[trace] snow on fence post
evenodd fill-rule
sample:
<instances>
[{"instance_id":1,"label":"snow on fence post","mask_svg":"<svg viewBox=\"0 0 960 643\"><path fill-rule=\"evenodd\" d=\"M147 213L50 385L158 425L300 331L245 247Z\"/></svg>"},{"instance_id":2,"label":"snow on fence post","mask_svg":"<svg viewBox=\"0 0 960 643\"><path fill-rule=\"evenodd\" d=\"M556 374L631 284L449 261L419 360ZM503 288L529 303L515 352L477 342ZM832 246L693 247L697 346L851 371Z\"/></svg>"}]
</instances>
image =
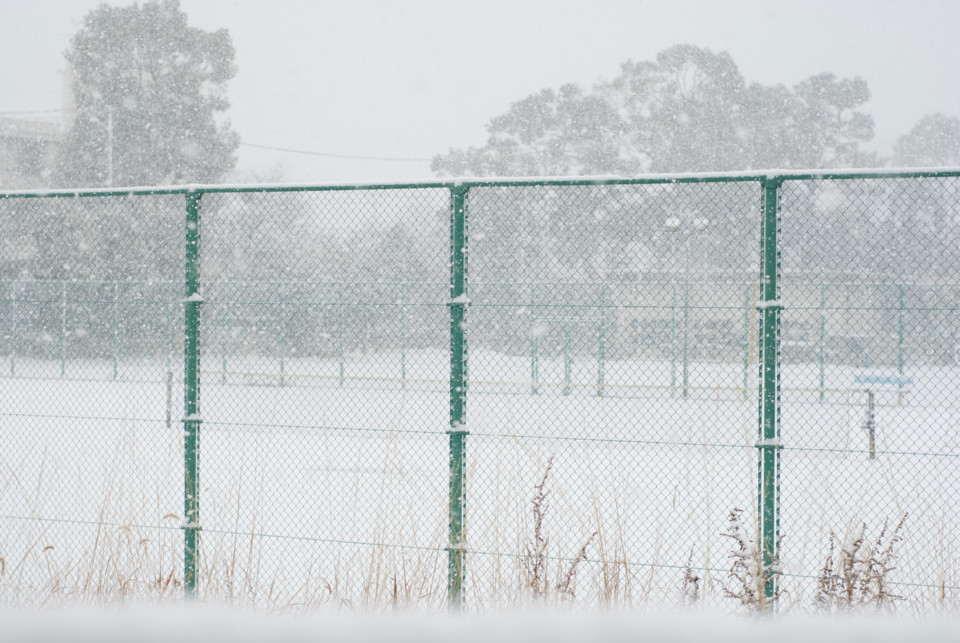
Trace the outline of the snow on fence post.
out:
<instances>
[{"instance_id":1,"label":"snow on fence post","mask_svg":"<svg viewBox=\"0 0 960 643\"><path fill-rule=\"evenodd\" d=\"M761 549L764 580L764 594L760 602L769 611L775 611L778 579L780 451L779 412L780 309L779 273L780 263L779 227L779 189L781 181L780 177L767 177L762 181L761 296L759 304L760 342L759 366L760 370L758 448L758 538Z\"/></svg>"},{"instance_id":2,"label":"snow on fence post","mask_svg":"<svg viewBox=\"0 0 960 643\"><path fill-rule=\"evenodd\" d=\"M202 192L189 190L186 194L185 267L185 307L184 386L184 512L183 520L184 538L184 598L194 598L196 591L197 547L197 533L199 529L198 441L201 419L199 411L200 316L202 301L200 277L200 207Z\"/></svg>"},{"instance_id":3,"label":"snow on fence post","mask_svg":"<svg viewBox=\"0 0 960 643\"><path fill-rule=\"evenodd\" d=\"M467 373L466 309L469 302L467 295L467 238L466 207L467 187L457 184L451 188L450 265L451 272L450 291L450 337L451 359L449 400L450 404L449 451L449 492L448 607L455 612L463 607L462 587L464 566L464 544L463 540L465 505L465 483L464 479L466 430L465 420Z\"/></svg>"}]
</instances>

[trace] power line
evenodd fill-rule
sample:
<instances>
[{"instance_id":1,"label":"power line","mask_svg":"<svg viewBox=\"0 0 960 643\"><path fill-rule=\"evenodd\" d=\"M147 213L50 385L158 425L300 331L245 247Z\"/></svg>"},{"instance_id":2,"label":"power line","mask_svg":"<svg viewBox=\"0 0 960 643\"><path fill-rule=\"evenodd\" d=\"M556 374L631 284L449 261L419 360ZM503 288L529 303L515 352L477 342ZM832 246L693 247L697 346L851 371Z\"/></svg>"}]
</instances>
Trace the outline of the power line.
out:
<instances>
[{"instance_id":1,"label":"power line","mask_svg":"<svg viewBox=\"0 0 960 643\"><path fill-rule=\"evenodd\" d=\"M318 152L280 147L262 145L249 143L240 143L241 146L276 151L306 155L331 158L361 160L400 162L425 162L432 161L432 158L409 157L392 157L370 156L339 154Z\"/></svg>"},{"instance_id":2,"label":"power line","mask_svg":"<svg viewBox=\"0 0 960 643\"><path fill-rule=\"evenodd\" d=\"M10 111L0 112L0 116L19 115L47 114L55 113L59 113L63 111L62 109L51 109L47 110L41 110L19 111Z\"/></svg>"},{"instance_id":3,"label":"power line","mask_svg":"<svg viewBox=\"0 0 960 643\"><path fill-rule=\"evenodd\" d=\"M260 149L305 155L341 159L396 162L431 162L433 158L419 157L391 157L355 155L328 153L249 143L240 142L241 146ZM45 114L60 113L63 109L50 109L46 110L14 111L0 112L0 116Z\"/></svg>"}]
</instances>

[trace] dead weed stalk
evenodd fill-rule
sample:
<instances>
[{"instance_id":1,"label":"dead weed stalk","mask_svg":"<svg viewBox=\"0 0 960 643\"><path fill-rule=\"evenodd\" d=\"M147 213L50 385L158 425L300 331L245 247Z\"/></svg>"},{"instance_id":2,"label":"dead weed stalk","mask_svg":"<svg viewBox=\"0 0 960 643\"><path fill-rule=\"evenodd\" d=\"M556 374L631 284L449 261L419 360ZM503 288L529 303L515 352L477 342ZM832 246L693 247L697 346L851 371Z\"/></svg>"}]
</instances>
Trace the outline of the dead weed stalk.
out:
<instances>
[{"instance_id":1,"label":"dead weed stalk","mask_svg":"<svg viewBox=\"0 0 960 643\"><path fill-rule=\"evenodd\" d=\"M534 530L532 540L525 545L522 558L524 582L525 587L530 590L534 599L540 601L546 599L550 589L547 564L549 539L544 533L544 522L548 508L548 493L546 485L553 466L554 456L548 458L544 473L540 481L535 487L535 493L532 500L532 510ZM597 535L595 530L585 541L565 571L560 570L557 581L553 588L559 596L571 600L575 599L575 586L577 570L580 564L586 559L587 549Z\"/></svg>"},{"instance_id":2,"label":"dead weed stalk","mask_svg":"<svg viewBox=\"0 0 960 643\"><path fill-rule=\"evenodd\" d=\"M833 531L829 537L829 550L818 578L814 607L821 612L836 612L847 611L873 606L877 609L889 609L903 597L893 593L889 587L889 577L894 570L897 557L896 546L902 539L902 529L908 514L904 513L895 527L888 534L889 522L885 520L878 537L871 543L867 542L865 522L856 532L847 535L844 545Z\"/></svg>"}]
</instances>

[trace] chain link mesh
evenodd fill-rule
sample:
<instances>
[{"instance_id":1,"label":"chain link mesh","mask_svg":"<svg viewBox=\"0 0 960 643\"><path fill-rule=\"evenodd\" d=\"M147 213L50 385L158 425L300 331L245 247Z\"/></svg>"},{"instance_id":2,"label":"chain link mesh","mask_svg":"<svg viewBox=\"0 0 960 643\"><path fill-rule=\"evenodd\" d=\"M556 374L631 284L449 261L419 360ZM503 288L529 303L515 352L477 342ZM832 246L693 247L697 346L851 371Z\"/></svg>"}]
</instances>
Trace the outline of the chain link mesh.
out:
<instances>
[{"instance_id":1,"label":"chain link mesh","mask_svg":"<svg viewBox=\"0 0 960 643\"><path fill-rule=\"evenodd\" d=\"M756 315L746 304L755 299L760 205L754 184L721 183L635 186L502 187L471 190L470 445L468 535L472 598L481 604L493 596L510 604L524 586L540 582L546 591L622 605L638 604L652 597L676 601L682 594L685 565L711 573L722 568L727 547L720 533L733 506L752 509L756 403L745 387L756 379ZM531 502L549 461L551 466L541 524L547 568L543 581L534 579L536 521ZM578 583L559 592L580 548L595 534L577 571Z\"/></svg>"},{"instance_id":2,"label":"chain link mesh","mask_svg":"<svg viewBox=\"0 0 960 643\"><path fill-rule=\"evenodd\" d=\"M688 181L466 185L468 302L450 302L450 186L206 191L201 195L201 276L198 589L201 596L268 605L446 605L449 546L464 547L463 598L468 607L510 606L542 594L552 600L623 606L729 599L732 513L741 512L745 533L756 539L760 352L762 188L756 176ZM0 418L5 439L0 488L0 600L10 604L73 596L178 595L183 578L184 408L184 193L163 195L13 196L0 199L2 261ZM890 590L920 610L957 604L958 296L960 179L867 177L786 179L780 189L780 359L780 601L810 606L832 538L848 546L863 524L869 544L906 515ZM451 399L451 322L451 303L466 305L467 368L464 532L451 535Z\"/></svg>"},{"instance_id":3,"label":"chain link mesh","mask_svg":"<svg viewBox=\"0 0 960 643\"><path fill-rule=\"evenodd\" d=\"M0 456L0 556L3 560L0 595L6 604L39 604L79 595L88 600L108 600L135 593L175 591L183 546L178 507L182 501L182 306L178 298L183 288L182 231L183 196L0 199L0 222L3 251L0 314L2 364L0 421L5 445Z\"/></svg>"},{"instance_id":4,"label":"chain link mesh","mask_svg":"<svg viewBox=\"0 0 960 643\"><path fill-rule=\"evenodd\" d=\"M815 590L832 534L848 549L862 532L866 546L873 546L886 526L885 547L899 521L905 516L892 591L921 609L956 604L957 593L958 477L958 295L960 184L956 178L918 178L900 179L859 179L786 182L782 192L783 321L782 354L782 524L785 583L793 594L809 596Z\"/></svg>"}]
</instances>

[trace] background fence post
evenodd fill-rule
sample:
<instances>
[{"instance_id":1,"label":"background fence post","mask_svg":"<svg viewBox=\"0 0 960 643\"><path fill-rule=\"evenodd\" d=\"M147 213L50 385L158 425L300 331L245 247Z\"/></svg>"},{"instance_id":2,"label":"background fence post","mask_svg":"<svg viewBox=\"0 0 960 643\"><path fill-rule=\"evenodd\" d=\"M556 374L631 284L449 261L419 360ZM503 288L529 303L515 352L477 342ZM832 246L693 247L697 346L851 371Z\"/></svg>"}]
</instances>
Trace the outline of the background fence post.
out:
<instances>
[{"instance_id":1,"label":"background fence post","mask_svg":"<svg viewBox=\"0 0 960 643\"><path fill-rule=\"evenodd\" d=\"M344 364L345 355L344 336L344 317L345 313L344 306L344 285L341 281L338 285L338 358L339 387L343 387L344 383L344 373L345 369Z\"/></svg>"},{"instance_id":2,"label":"background fence post","mask_svg":"<svg viewBox=\"0 0 960 643\"><path fill-rule=\"evenodd\" d=\"M670 393L671 397L675 396L677 387L676 382L676 369L677 365L676 360L677 310L677 291L676 284L672 283L671 321L670 346L671 368L671 376Z\"/></svg>"},{"instance_id":3,"label":"background fence post","mask_svg":"<svg viewBox=\"0 0 960 643\"><path fill-rule=\"evenodd\" d=\"M450 335L451 357L450 383L449 474L448 604L451 610L460 610L463 604L462 587L464 564L464 547L463 536L465 505L464 467L466 434L465 418L467 359L467 348L465 315L468 302L467 295L467 260L465 247L467 243L466 206L467 187L456 185L451 192L451 238Z\"/></svg>"},{"instance_id":4,"label":"background fence post","mask_svg":"<svg viewBox=\"0 0 960 643\"><path fill-rule=\"evenodd\" d=\"M897 405L902 406L904 402L904 368L905 364L904 355L905 307L905 285L901 283L898 287L899 302L898 307L898 347L897 345L898 356L897 360L898 366L898 384Z\"/></svg>"},{"instance_id":5,"label":"background fence post","mask_svg":"<svg viewBox=\"0 0 960 643\"><path fill-rule=\"evenodd\" d=\"M119 327L120 323L119 306L119 282L114 280L112 292L113 297L112 302L112 379L116 380L118 376L119 348L119 338L120 334Z\"/></svg>"},{"instance_id":6,"label":"background fence post","mask_svg":"<svg viewBox=\"0 0 960 643\"><path fill-rule=\"evenodd\" d=\"M605 379L606 339L606 327L607 323L606 316L606 284L601 285L600 302L600 321L598 343L598 365L597 388L597 396L602 397L604 393Z\"/></svg>"},{"instance_id":7,"label":"background fence post","mask_svg":"<svg viewBox=\"0 0 960 643\"><path fill-rule=\"evenodd\" d=\"M196 592L197 538L199 527L198 442L201 419L199 412L200 313L202 302L200 278L200 209L202 192L191 191L186 194L185 295L184 396L184 462L185 466L184 505L184 590L186 599L194 597Z\"/></svg>"},{"instance_id":8,"label":"background fence post","mask_svg":"<svg viewBox=\"0 0 960 643\"><path fill-rule=\"evenodd\" d=\"M11 330L10 341L10 377L16 376L16 352L18 305L17 289L18 281L12 281L10 286L11 290L11 322L10 326Z\"/></svg>"},{"instance_id":9,"label":"background fence post","mask_svg":"<svg viewBox=\"0 0 960 643\"><path fill-rule=\"evenodd\" d=\"M67 283L65 279L61 283L61 314L60 343L60 377L65 378L66 347L67 339L67 310L68 306L67 289Z\"/></svg>"},{"instance_id":10,"label":"background fence post","mask_svg":"<svg viewBox=\"0 0 960 643\"><path fill-rule=\"evenodd\" d=\"M538 337L541 332L537 324L535 307L536 303L536 283L530 283L530 317L531 321L530 325L531 351L530 359L531 369L531 394L535 395L539 393L539 389L538 382L539 378L538 357Z\"/></svg>"},{"instance_id":11,"label":"background fence post","mask_svg":"<svg viewBox=\"0 0 960 643\"><path fill-rule=\"evenodd\" d=\"M220 339L221 373L220 381L222 385L226 385L227 381L227 362L226 343L227 339L226 334L226 321L224 311L225 307L222 301L217 311L217 318L219 319Z\"/></svg>"},{"instance_id":12,"label":"background fence post","mask_svg":"<svg viewBox=\"0 0 960 643\"><path fill-rule=\"evenodd\" d=\"M819 340L819 401L823 403L825 396L825 351L826 329L826 284L820 284L820 307Z\"/></svg>"},{"instance_id":13,"label":"background fence post","mask_svg":"<svg viewBox=\"0 0 960 643\"><path fill-rule=\"evenodd\" d=\"M175 306L174 300L175 294L175 282L167 282L165 297L166 302L165 307L165 338L166 342L165 369L165 373L169 376L172 372L172 356L174 349L173 322L172 319Z\"/></svg>"},{"instance_id":14,"label":"background fence post","mask_svg":"<svg viewBox=\"0 0 960 643\"><path fill-rule=\"evenodd\" d=\"M400 335L401 369L401 390L406 390L407 384L406 353L407 348L406 331L407 321L406 316L406 292L407 282L402 282L400 289L400 297L399 301L401 329Z\"/></svg>"},{"instance_id":15,"label":"background fence post","mask_svg":"<svg viewBox=\"0 0 960 643\"><path fill-rule=\"evenodd\" d=\"M286 297L286 286L285 282L280 282L277 289L279 300L279 317L280 335L279 340L280 344L279 357L279 387L285 386L285 376L286 356L288 349L287 326Z\"/></svg>"},{"instance_id":16,"label":"background fence post","mask_svg":"<svg viewBox=\"0 0 960 643\"><path fill-rule=\"evenodd\" d=\"M764 595L761 602L770 611L775 611L779 568L779 458L780 454L779 411L780 310L778 274L780 261L779 242L779 189L781 178L769 177L762 181L762 224L761 245L762 287L760 307L760 394L758 450L758 539L761 549L764 578Z\"/></svg>"},{"instance_id":17,"label":"background fence post","mask_svg":"<svg viewBox=\"0 0 960 643\"><path fill-rule=\"evenodd\" d=\"M689 240L688 236L686 243L687 243L685 276L684 279L682 337L682 395L684 399L688 399L689 385L689 332L690 284L689 265L690 261Z\"/></svg>"},{"instance_id":18,"label":"background fence post","mask_svg":"<svg viewBox=\"0 0 960 643\"><path fill-rule=\"evenodd\" d=\"M742 401L746 402L749 391L749 363L750 341L750 305L753 285L749 284L745 288L744 309L744 349L743 372L743 391L740 397Z\"/></svg>"}]
</instances>

